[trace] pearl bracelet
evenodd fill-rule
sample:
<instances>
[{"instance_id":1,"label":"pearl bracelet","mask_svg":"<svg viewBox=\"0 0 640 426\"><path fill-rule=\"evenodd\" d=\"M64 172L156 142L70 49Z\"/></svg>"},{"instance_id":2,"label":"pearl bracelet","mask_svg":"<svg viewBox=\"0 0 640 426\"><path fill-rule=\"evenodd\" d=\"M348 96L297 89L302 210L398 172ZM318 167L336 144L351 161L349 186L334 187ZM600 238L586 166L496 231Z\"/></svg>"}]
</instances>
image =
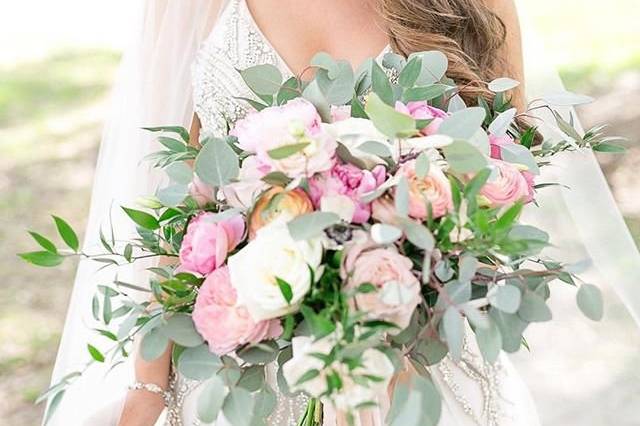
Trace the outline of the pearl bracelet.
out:
<instances>
[{"instance_id":1,"label":"pearl bracelet","mask_svg":"<svg viewBox=\"0 0 640 426\"><path fill-rule=\"evenodd\" d=\"M166 391L158 385L151 383L136 382L129 386L129 390L144 390L158 395L162 397L165 405L167 407L169 406L172 400L172 396L170 392Z\"/></svg>"}]
</instances>

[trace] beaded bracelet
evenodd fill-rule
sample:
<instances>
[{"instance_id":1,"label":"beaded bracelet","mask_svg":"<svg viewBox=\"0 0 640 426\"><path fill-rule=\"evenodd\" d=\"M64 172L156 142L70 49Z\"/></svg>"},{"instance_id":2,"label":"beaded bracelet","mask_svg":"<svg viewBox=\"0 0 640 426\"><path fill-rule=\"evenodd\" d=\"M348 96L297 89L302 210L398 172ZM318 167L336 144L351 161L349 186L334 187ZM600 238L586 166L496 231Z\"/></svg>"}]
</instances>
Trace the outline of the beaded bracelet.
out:
<instances>
[{"instance_id":1,"label":"beaded bracelet","mask_svg":"<svg viewBox=\"0 0 640 426\"><path fill-rule=\"evenodd\" d=\"M170 392L166 391L158 385L151 383L136 382L129 386L129 390L144 390L158 395L162 397L165 405L167 407L169 406L172 400L172 396Z\"/></svg>"}]
</instances>

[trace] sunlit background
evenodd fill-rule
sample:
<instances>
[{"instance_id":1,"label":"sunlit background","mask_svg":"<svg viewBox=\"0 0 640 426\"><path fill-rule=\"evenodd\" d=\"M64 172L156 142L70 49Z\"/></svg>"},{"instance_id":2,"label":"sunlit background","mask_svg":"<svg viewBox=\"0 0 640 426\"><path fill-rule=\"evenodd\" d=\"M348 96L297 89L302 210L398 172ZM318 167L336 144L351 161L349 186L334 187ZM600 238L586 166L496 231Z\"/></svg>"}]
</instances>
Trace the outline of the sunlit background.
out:
<instances>
[{"instance_id":1,"label":"sunlit background","mask_svg":"<svg viewBox=\"0 0 640 426\"><path fill-rule=\"evenodd\" d=\"M124 43L129 16L126 5L133 0L113 0L109 2L21 0L0 4L0 106L0 383L0 423L8 425L38 425L43 407L32 406L39 392L47 385L63 323L75 265L67 265L61 272L31 268L21 263L14 253L34 248L24 232L31 228L54 233L47 211L65 217L80 230L86 220L94 166L107 94L119 59L119 49ZM605 322L595 325L580 318L568 295L560 292L554 303L558 323L534 327L527 335L533 350L520 353L513 358L534 395L544 425L583 426L640 425L640 334L610 289L605 287L607 302ZM558 65L568 88L595 96L599 101L578 111L586 126L601 122L611 123L611 133L625 136L632 142L640 141L640 10L636 0L527 0L527 7L547 47L546 52ZM636 240L640 242L640 148L632 146L627 155L601 158L615 196Z\"/></svg>"}]
</instances>

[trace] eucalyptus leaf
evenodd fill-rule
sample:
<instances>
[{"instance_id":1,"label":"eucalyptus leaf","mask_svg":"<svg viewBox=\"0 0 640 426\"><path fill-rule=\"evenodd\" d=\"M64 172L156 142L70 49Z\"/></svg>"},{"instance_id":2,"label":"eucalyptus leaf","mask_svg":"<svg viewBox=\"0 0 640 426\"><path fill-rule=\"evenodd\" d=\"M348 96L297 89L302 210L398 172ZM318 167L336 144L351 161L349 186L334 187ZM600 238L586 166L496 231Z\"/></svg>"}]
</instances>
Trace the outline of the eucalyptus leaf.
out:
<instances>
[{"instance_id":1,"label":"eucalyptus leaf","mask_svg":"<svg viewBox=\"0 0 640 426\"><path fill-rule=\"evenodd\" d=\"M456 140L451 144L443 148L444 155L453 170L460 173L471 173L476 172L488 166L488 161L486 156L482 154L482 152L468 142L461 140Z\"/></svg>"},{"instance_id":2,"label":"eucalyptus leaf","mask_svg":"<svg viewBox=\"0 0 640 426\"><path fill-rule=\"evenodd\" d=\"M381 142L375 141L367 141L357 146L358 151L360 151L377 156L383 158L391 157L391 146L387 144Z\"/></svg>"},{"instance_id":3,"label":"eucalyptus leaf","mask_svg":"<svg viewBox=\"0 0 640 426\"><path fill-rule=\"evenodd\" d=\"M184 162L174 162L165 168L165 171L172 181L179 184L188 185L193 179L193 172L191 168Z\"/></svg>"},{"instance_id":4,"label":"eucalyptus leaf","mask_svg":"<svg viewBox=\"0 0 640 426\"><path fill-rule=\"evenodd\" d=\"M195 170L199 178L205 182L216 187L228 184L239 175L239 163L237 155L229 145L224 140L216 138L210 138L206 144L201 149L195 161Z\"/></svg>"},{"instance_id":5,"label":"eucalyptus leaf","mask_svg":"<svg viewBox=\"0 0 640 426\"><path fill-rule=\"evenodd\" d=\"M398 215L402 217L407 217L409 212L409 187L407 179L404 175L399 180L396 187L395 196L395 208Z\"/></svg>"},{"instance_id":6,"label":"eucalyptus leaf","mask_svg":"<svg viewBox=\"0 0 640 426\"><path fill-rule=\"evenodd\" d=\"M498 78L489 83L488 87L492 92L497 93L505 92L513 89L519 86L520 82L517 81L510 78L502 77L504 78Z\"/></svg>"},{"instance_id":7,"label":"eucalyptus leaf","mask_svg":"<svg viewBox=\"0 0 640 426\"><path fill-rule=\"evenodd\" d=\"M282 74L276 66L269 64L262 64L238 71L247 85L252 91L258 95L274 95L279 90L283 80Z\"/></svg>"},{"instance_id":8,"label":"eucalyptus leaf","mask_svg":"<svg viewBox=\"0 0 640 426\"><path fill-rule=\"evenodd\" d=\"M165 352L169 344L169 340L159 327L156 327L145 334L141 342L141 354L143 359L149 362L157 359Z\"/></svg>"},{"instance_id":9,"label":"eucalyptus leaf","mask_svg":"<svg viewBox=\"0 0 640 426\"><path fill-rule=\"evenodd\" d=\"M162 329L166 336L178 344L187 348L196 347L202 344L203 340L199 333L196 330L191 316L186 314L178 313L171 316L166 322L166 326L162 328Z\"/></svg>"},{"instance_id":10,"label":"eucalyptus leaf","mask_svg":"<svg viewBox=\"0 0 640 426\"><path fill-rule=\"evenodd\" d=\"M269 385L265 385L259 392L254 395L254 399L255 403L254 411L257 416L268 417L275 409L277 402L277 397L273 389Z\"/></svg>"},{"instance_id":11,"label":"eucalyptus leaf","mask_svg":"<svg viewBox=\"0 0 640 426\"><path fill-rule=\"evenodd\" d=\"M249 346L239 351L238 356L244 361L250 364L267 364L275 360L278 355L278 344L272 341L268 341L259 345Z\"/></svg>"},{"instance_id":12,"label":"eucalyptus leaf","mask_svg":"<svg viewBox=\"0 0 640 426\"><path fill-rule=\"evenodd\" d=\"M319 52L310 60L310 65L316 67L326 70L329 78L333 79L337 77L340 71L338 64L334 58L329 54L325 52Z\"/></svg>"},{"instance_id":13,"label":"eucalyptus leaf","mask_svg":"<svg viewBox=\"0 0 640 426\"><path fill-rule=\"evenodd\" d=\"M443 95L453 87L443 84L430 84L432 85L413 87L405 91L402 97L403 101L407 102L414 101L430 101Z\"/></svg>"},{"instance_id":14,"label":"eucalyptus leaf","mask_svg":"<svg viewBox=\"0 0 640 426\"><path fill-rule=\"evenodd\" d=\"M306 86L302 93L302 97L312 103L318 112L324 122L331 122L331 114L330 103L321 88L317 79L314 79Z\"/></svg>"},{"instance_id":15,"label":"eucalyptus leaf","mask_svg":"<svg viewBox=\"0 0 640 426\"><path fill-rule=\"evenodd\" d=\"M424 86L439 82L444 76L448 68L448 59L441 51L428 51L426 52L422 52L410 55L409 59L411 60L414 56L420 57L422 64L422 69L419 77L416 83L417 85Z\"/></svg>"},{"instance_id":16,"label":"eucalyptus leaf","mask_svg":"<svg viewBox=\"0 0 640 426\"><path fill-rule=\"evenodd\" d=\"M180 184L176 184L158 190L156 195L163 205L170 207L175 207L182 203L186 197L189 193L189 189L187 185Z\"/></svg>"},{"instance_id":17,"label":"eucalyptus leaf","mask_svg":"<svg viewBox=\"0 0 640 426\"><path fill-rule=\"evenodd\" d=\"M464 333L464 321L462 316L456 307L451 306L446 309L442 319L443 328L450 353L454 360L460 360L462 353Z\"/></svg>"},{"instance_id":18,"label":"eucalyptus leaf","mask_svg":"<svg viewBox=\"0 0 640 426\"><path fill-rule=\"evenodd\" d=\"M262 365L254 365L248 367L244 369L237 384L237 386L241 387L251 392L254 392L262 388L265 382L265 367Z\"/></svg>"},{"instance_id":19,"label":"eucalyptus leaf","mask_svg":"<svg viewBox=\"0 0 640 426\"><path fill-rule=\"evenodd\" d=\"M409 241L417 247L428 252L432 251L435 247L435 238L429 229L423 225L412 220L401 220L402 227Z\"/></svg>"},{"instance_id":20,"label":"eucalyptus leaf","mask_svg":"<svg viewBox=\"0 0 640 426\"><path fill-rule=\"evenodd\" d=\"M418 178L423 179L428 175L430 167L431 162L426 152L421 152L416 159L415 164L415 172Z\"/></svg>"},{"instance_id":21,"label":"eucalyptus leaf","mask_svg":"<svg viewBox=\"0 0 640 426\"><path fill-rule=\"evenodd\" d=\"M489 327L485 328L476 328L475 331L476 339L481 353L486 361L492 364L496 362L502 347L502 338L499 327L492 321L489 322Z\"/></svg>"},{"instance_id":22,"label":"eucalyptus leaf","mask_svg":"<svg viewBox=\"0 0 640 426\"><path fill-rule=\"evenodd\" d=\"M601 291L598 287L590 284L583 284L579 289L576 296L578 305L582 312L590 319L596 321L600 321L603 316L603 300Z\"/></svg>"},{"instance_id":23,"label":"eucalyptus leaf","mask_svg":"<svg viewBox=\"0 0 640 426\"><path fill-rule=\"evenodd\" d=\"M224 401L222 409L225 417L233 426L249 426L251 421L255 401L252 397L250 392L240 387L234 387L226 397Z\"/></svg>"},{"instance_id":24,"label":"eucalyptus leaf","mask_svg":"<svg viewBox=\"0 0 640 426\"><path fill-rule=\"evenodd\" d=\"M222 363L219 357L211 352L206 344L203 344L198 346L184 349L178 360L177 367L181 374L190 379L202 381L213 377L218 369L222 368Z\"/></svg>"},{"instance_id":25,"label":"eucalyptus leaf","mask_svg":"<svg viewBox=\"0 0 640 426\"><path fill-rule=\"evenodd\" d=\"M517 312L520 306L521 300L521 294L520 289L512 285L496 285L490 288L487 294L488 299L490 304L496 308L506 313L513 314Z\"/></svg>"},{"instance_id":26,"label":"eucalyptus leaf","mask_svg":"<svg viewBox=\"0 0 640 426\"><path fill-rule=\"evenodd\" d=\"M376 128L385 135L391 138L411 136L416 133L416 121L409 115L398 112L392 107L388 105L376 94L372 93L368 98L365 106L365 110Z\"/></svg>"},{"instance_id":27,"label":"eucalyptus leaf","mask_svg":"<svg viewBox=\"0 0 640 426\"><path fill-rule=\"evenodd\" d=\"M372 226L370 231L373 241L379 244L385 245L390 244L396 241L402 237L402 230L394 226L380 223L377 223Z\"/></svg>"},{"instance_id":28,"label":"eucalyptus leaf","mask_svg":"<svg viewBox=\"0 0 640 426\"><path fill-rule=\"evenodd\" d=\"M213 376L204 383L201 393L198 397L197 408L198 419L205 423L213 423L217 418L221 409L227 393L226 389L222 380L219 376Z\"/></svg>"},{"instance_id":29,"label":"eucalyptus leaf","mask_svg":"<svg viewBox=\"0 0 640 426\"><path fill-rule=\"evenodd\" d=\"M332 78L329 72L324 70L318 71L316 78L318 84L329 104L334 105L342 105L348 103L354 95L355 76L350 64L346 61L339 61L337 64L337 74Z\"/></svg>"},{"instance_id":30,"label":"eucalyptus leaf","mask_svg":"<svg viewBox=\"0 0 640 426\"><path fill-rule=\"evenodd\" d=\"M464 110L468 107L467 106L462 97L458 94L455 94L449 101L449 103L447 108L447 112L451 114L460 111Z\"/></svg>"},{"instance_id":31,"label":"eucalyptus leaf","mask_svg":"<svg viewBox=\"0 0 640 426\"><path fill-rule=\"evenodd\" d=\"M489 313L491 318L499 328L502 338L502 346L503 350L509 353L513 353L519 350L522 342L522 334L528 326L528 323L524 321L516 314L508 314L494 308L490 308Z\"/></svg>"},{"instance_id":32,"label":"eucalyptus leaf","mask_svg":"<svg viewBox=\"0 0 640 426\"><path fill-rule=\"evenodd\" d=\"M467 140L471 138L481 126L486 116L486 113L484 109L480 107L471 107L456 112L443 121L443 122L439 128L438 132L456 139Z\"/></svg>"},{"instance_id":33,"label":"eucalyptus leaf","mask_svg":"<svg viewBox=\"0 0 640 426\"><path fill-rule=\"evenodd\" d=\"M295 240L307 240L318 236L327 228L335 224L340 223L340 218L337 214L328 212L321 212L319 211L296 217L287 224L291 237Z\"/></svg>"},{"instance_id":34,"label":"eucalyptus leaf","mask_svg":"<svg viewBox=\"0 0 640 426\"><path fill-rule=\"evenodd\" d=\"M524 320L528 322L545 322L552 319L552 314L544 299L537 294L530 291L528 291L523 294L520 306L518 310L518 315Z\"/></svg>"},{"instance_id":35,"label":"eucalyptus leaf","mask_svg":"<svg viewBox=\"0 0 640 426\"><path fill-rule=\"evenodd\" d=\"M504 136L515 117L517 113L517 108L512 108L508 110L501 113L493 120L488 129L490 133L496 136Z\"/></svg>"},{"instance_id":36,"label":"eucalyptus leaf","mask_svg":"<svg viewBox=\"0 0 640 426\"><path fill-rule=\"evenodd\" d=\"M521 164L527 167L530 172L537 175L540 171L538 164L530 150L521 144L514 143L512 144L506 144L501 146L501 154L503 160L512 163Z\"/></svg>"},{"instance_id":37,"label":"eucalyptus leaf","mask_svg":"<svg viewBox=\"0 0 640 426\"><path fill-rule=\"evenodd\" d=\"M421 73L422 69L422 59L416 56L409 60L400 73L398 77L398 84L403 87L408 88L413 87L418 78Z\"/></svg>"}]
</instances>

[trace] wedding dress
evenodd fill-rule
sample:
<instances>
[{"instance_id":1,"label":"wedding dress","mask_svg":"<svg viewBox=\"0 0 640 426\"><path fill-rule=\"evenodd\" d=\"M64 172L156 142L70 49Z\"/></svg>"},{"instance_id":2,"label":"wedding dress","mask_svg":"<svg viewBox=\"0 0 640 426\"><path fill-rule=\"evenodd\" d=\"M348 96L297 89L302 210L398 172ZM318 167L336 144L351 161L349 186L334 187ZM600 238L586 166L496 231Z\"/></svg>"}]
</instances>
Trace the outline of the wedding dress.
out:
<instances>
[{"instance_id":1,"label":"wedding dress","mask_svg":"<svg viewBox=\"0 0 640 426\"><path fill-rule=\"evenodd\" d=\"M193 69L194 106L202 125L202 132L223 135L226 131L228 122L233 123L247 113L247 104L237 97L252 97L251 93L236 70L266 63L275 65L286 78L294 75L285 62L260 30L252 16L245 0L231 0L224 9L210 35L205 41L197 56ZM442 426L538 426L537 416L529 395L505 355L494 365L485 364L470 338L462 362L457 363L448 358L430 370L433 378L439 385L444 395ZM178 377L174 387L177 404L169 409L168 424L190 426L199 424L196 418L196 405L200 388L197 383ZM294 426L306 407L307 399L302 395L289 398L279 393L276 410L266 422L272 426ZM384 409L379 409L366 420L362 420L363 426L384 425ZM229 424L225 419L219 419L215 426L225 426ZM387 48L376 57L380 62L384 54L391 50ZM277 390L276 381L271 373L271 385ZM329 420L333 416L327 409L325 418ZM333 426L331 419L324 423ZM379 403L384 408L384 400Z\"/></svg>"},{"instance_id":2,"label":"wedding dress","mask_svg":"<svg viewBox=\"0 0 640 426\"><path fill-rule=\"evenodd\" d=\"M229 0L217 14L207 0L152 0L144 4L141 40L125 58L122 72L125 82L116 89L114 114L103 138L85 247L96 247L98 230L110 205L126 204L140 195L149 195L163 178L152 170L141 170L137 163L144 155L156 149L150 136L142 136L139 126L146 125L188 124L195 109L202 125L202 133L221 134L227 132L227 123L232 123L246 115L248 105L238 97L253 97L236 70L264 63L275 65L287 77L293 73L259 28L244 0ZM428 370L443 396L441 426L538 426L539 422L531 396L504 353L493 366L484 362L469 329L462 360L457 363L448 357ZM132 365L128 362L109 371L102 365L91 366L68 392L49 425L115 426L119 417L126 388L133 380ZM69 373L79 364L89 335L91 297L95 288L106 276L88 262L81 262L54 374L54 381ZM171 386L174 403L166 410L158 424L192 426L201 424L197 419L196 408L200 387L198 383L175 374ZM295 426L308 401L301 395L290 397L278 393L277 409L265 422L271 426ZM618 289L632 312L637 313L639 297L630 287L626 288L622 273L638 263L632 252L623 268L604 253L589 253L594 261L600 256L600 263L618 272L620 284ZM356 420L362 426L382 426L389 401L383 394L379 399L379 406ZM614 206L610 211L609 237L618 236L618 246L625 250L628 246L626 230L618 226L619 216ZM133 230L129 221L117 213L110 218L117 230ZM132 282L145 282L144 268L138 267L118 274L129 274ZM325 406L325 425L336 425L335 413ZM567 200L558 195L564 202L552 202L559 206L558 215L571 208ZM271 369L267 375L271 386L277 390L274 373ZM229 422L221 414L214 426L228 426ZM572 224L583 231L588 228L579 225L580 214ZM604 201L611 203L608 189L598 189L605 192ZM184 93L185 87L192 87L192 98ZM602 179L598 168L593 179ZM114 164L118 164L117 173L112 173ZM377 58L390 51L388 46ZM134 137L137 144L127 143Z\"/></svg>"}]
</instances>

